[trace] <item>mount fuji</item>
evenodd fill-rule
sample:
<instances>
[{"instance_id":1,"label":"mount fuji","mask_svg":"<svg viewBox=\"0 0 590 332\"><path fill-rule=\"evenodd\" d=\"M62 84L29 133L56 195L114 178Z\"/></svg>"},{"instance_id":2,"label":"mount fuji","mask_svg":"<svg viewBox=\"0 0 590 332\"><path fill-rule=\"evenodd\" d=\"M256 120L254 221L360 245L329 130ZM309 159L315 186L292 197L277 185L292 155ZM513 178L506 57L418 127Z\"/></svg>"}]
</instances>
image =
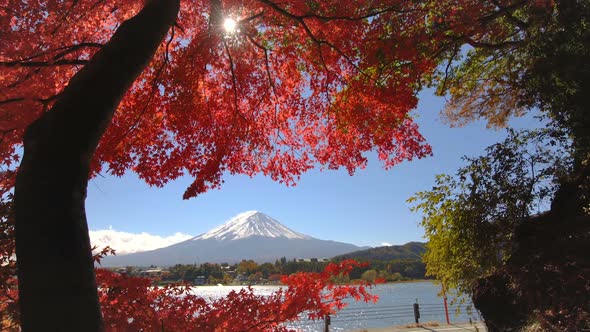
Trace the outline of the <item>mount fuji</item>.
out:
<instances>
[{"instance_id":1,"label":"mount fuji","mask_svg":"<svg viewBox=\"0 0 590 332\"><path fill-rule=\"evenodd\" d=\"M218 263L235 263L245 259L251 259L260 263L265 262L271 262L282 257L289 259L298 258L327 258L367 248L341 242L322 240L291 230L272 217L257 211L248 211L235 216L227 222L207 232L185 241L166 247L154 250L118 256L106 256L101 262L103 266L147 266L151 265L166 266L177 264L187 264Z\"/></svg>"}]
</instances>

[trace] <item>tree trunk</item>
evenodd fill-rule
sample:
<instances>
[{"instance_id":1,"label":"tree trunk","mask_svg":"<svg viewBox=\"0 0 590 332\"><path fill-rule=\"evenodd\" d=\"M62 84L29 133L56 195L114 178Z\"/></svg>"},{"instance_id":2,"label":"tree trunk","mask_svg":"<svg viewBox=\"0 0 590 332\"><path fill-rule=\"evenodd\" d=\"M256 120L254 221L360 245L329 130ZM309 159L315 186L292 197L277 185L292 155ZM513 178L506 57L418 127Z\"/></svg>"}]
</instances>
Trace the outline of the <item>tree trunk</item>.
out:
<instances>
[{"instance_id":1,"label":"tree trunk","mask_svg":"<svg viewBox=\"0 0 590 332\"><path fill-rule=\"evenodd\" d=\"M26 331L101 331L103 327L98 297L84 205L86 194L90 163L96 148L122 97L150 60L175 21L179 8L179 0L149 0L143 9L134 17L123 23L111 38L83 69L73 77L50 111L28 127L24 139L24 155L18 172L15 189L16 235L16 245L22 329Z\"/></svg>"}]
</instances>

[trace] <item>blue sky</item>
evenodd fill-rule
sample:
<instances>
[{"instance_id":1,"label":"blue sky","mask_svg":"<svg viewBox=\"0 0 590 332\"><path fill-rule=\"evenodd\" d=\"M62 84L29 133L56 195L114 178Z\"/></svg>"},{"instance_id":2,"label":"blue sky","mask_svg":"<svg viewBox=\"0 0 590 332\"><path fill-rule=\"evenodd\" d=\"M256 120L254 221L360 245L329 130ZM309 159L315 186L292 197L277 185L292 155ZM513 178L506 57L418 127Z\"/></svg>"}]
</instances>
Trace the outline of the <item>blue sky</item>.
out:
<instances>
[{"instance_id":1,"label":"blue sky","mask_svg":"<svg viewBox=\"0 0 590 332\"><path fill-rule=\"evenodd\" d=\"M251 178L244 176L226 176L222 190L214 190L189 200L182 200L182 193L191 182L189 178L180 179L162 188L151 188L130 172L122 178L112 177L97 177L91 181L88 188L87 211L89 226L93 231L110 229L127 233L128 238L137 233L148 233L157 237L144 238L144 242L154 242L159 237L168 237L178 232L195 236L223 223L239 213L250 210L256 210L266 213L292 229L320 239L334 240L364 246L378 246L383 243L398 244L423 240L423 231L416 225L421 216L410 212L406 199L416 192L431 188L435 173L453 173L461 164L462 155L480 155L485 147L502 139L506 134L504 130L496 131L485 128L485 123L479 122L460 128L450 128L441 121L439 114L444 104L444 99L433 96L432 91L428 90L420 94L420 104L414 114L423 134L432 146L434 155L425 159L406 162L385 172L376 156L370 156L369 164L366 169L357 171L353 177L345 171L324 171L314 170L304 175L295 187L287 187L262 176ZM510 126L517 128L538 127L538 121L530 115L511 121Z\"/></svg>"}]
</instances>

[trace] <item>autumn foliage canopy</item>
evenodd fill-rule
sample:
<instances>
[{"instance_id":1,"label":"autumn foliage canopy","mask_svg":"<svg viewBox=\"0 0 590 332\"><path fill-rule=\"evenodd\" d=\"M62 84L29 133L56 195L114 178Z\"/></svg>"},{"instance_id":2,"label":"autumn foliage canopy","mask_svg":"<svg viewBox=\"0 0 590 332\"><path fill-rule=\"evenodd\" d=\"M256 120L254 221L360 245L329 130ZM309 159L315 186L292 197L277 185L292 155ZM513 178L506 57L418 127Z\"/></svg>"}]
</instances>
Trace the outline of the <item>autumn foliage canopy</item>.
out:
<instances>
[{"instance_id":1,"label":"autumn foliage canopy","mask_svg":"<svg viewBox=\"0 0 590 332\"><path fill-rule=\"evenodd\" d=\"M95 155L92 173L107 172L120 176L129 168L150 184L160 186L186 173L196 178L185 193L185 199L220 184L222 172L253 174L262 173L290 184L317 162L330 168L345 167L351 172L367 162L362 153L375 148L387 166L431 153L408 113L417 103L416 93L423 73L431 71L436 64L423 54L435 47L425 30L418 29L423 25L425 9L415 2L403 1L346 1L294 1L279 4L269 1L182 1L177 23L149 65L124 98ZM4 134L0 149L3 164L11 165L19 158L15 148L21 142L24 128L49 109L69 80L110 37L121 22L133 16L142 6L142 1L127 1L23 2L1 7L2 46L0 50L0 77L2 81L0 127ZM233 17L238 23L235 31L227 32L220 26L224 17ZM397 35L395 24L407 26L416 25L416 32Z\"/></svg>"},{"instance_id":2,"label":"autumn foliage canopy","mask_svg":"<svg viewBox=\"0 0 590 332\"><path fill-rule=\"evenodd\" d=\"M397 0L311 1L233 0L181 1L175 24L160 22L167 34L149 63L135 66L143 71L128 90L111 93L111 86L92 85L89 64L101 50L114 49L125 54L125 45L141 45L143 41L113 41L112 36L124 30L140 11L155 3L159 6L176 5L177 1L148 0L0 1L0 194L4 197L14 188L26 129L46 119L30 142L30 170L18 173L33 180L23 185L22 203L42 205L48 196L56 197L50 188L38 189L55 170L44 169L36 160L57 165L61 161L72 168L76 161L92 157L88 178L103 173L120 176L130 169L151 185L159 186L186 174L194 179L183 194L185 199L221 185L223 174L263 174L292 185L302 173L318 164L329 169L345 168L351 173L367 164L366 152L375 151L386 167L432 153L409 113L417 104L417 94L424 85L440 82L445 92L448 70L439 69L445 59L449 70L464 44L479 49L510 48L521 34L510 25L516 10L550 7L552 0L509 1L505 0L475 1L466 0L422 1ZM95 152L93 142L84 142L81 156L62 153L54 160L47 157L75 137L42 134L51 133L54 105L62 106L65 121L93 117L62 100L84 100L89 86L115 98L107 105L118 105L112 119L107 111L98 122L107 121L106 133L89 121L100 141ZM48 240L31 224L40 220L32 214L28 220L15 223L22 226L21 257L35 257L31 247L36 240ZM264 307L281 306L273 320L288 320L294 313L289 304L270 298ZM83 202L64 203L63 210L84 205L85 183L71 187L80 192L62 194L61 202L74 196ZM104 310L133 310L112 292L108 301L100 294ZM214 310L197 300L187 304L187 312ZM64 238L64 248L87 242L86 234L71 240ZM97 276L113 284L130 282L101 272ZM89 252L84 264L72 268L81 273L91 266ZM21 216L38 207L21 203ZM50 135L56 142L34 149ZM234 29L225 29L224 23L230 17L235 23ZM86 90L77 98L70 98L82 84ZM237 297L245 301L255 296L246 292ZM71 222L86 227L85 217ZM314 306L311 312L323 313L326 308ZM293 280L294 284L310 286L311 282ZM34 280L32 289L42 286L41 280ZM159 299L158 290L148 302ZM281 301L290 301L287 290ZM62 184L58 175L50 181ZM55 223L64 215L56 213ZM117 92L126 92L120 101ZM74 266L64 260L62 266Z\"/></svg>"}]
</instances>

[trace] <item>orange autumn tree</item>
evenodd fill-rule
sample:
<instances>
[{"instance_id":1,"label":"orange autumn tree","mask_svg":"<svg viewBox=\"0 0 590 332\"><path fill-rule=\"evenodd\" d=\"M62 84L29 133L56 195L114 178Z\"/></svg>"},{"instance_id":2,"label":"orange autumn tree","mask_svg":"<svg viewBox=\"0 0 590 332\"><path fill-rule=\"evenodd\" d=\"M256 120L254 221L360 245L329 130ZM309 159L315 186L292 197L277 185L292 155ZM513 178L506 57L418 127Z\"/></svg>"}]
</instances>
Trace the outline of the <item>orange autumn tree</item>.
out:
<instances>
[{"instance_id":1,"label":"orange autumn tree","mask_svg":"<svg viewBox=\"0 0 590 332\"><path fill-rule=\"evenodd\" d=\"M218 0L201 1L177 0L131 0L13 1L0 1L0 160L4 167L0 176L3 196L13 190L21 320L24 330L58 329L88 331L103 329L84 206L88 178L101 173L120 175L130 169L151 185L161 186L185 174L195 178L184 194L185 199L221 185L223 173L262 174L292 185L302 173L319 164L328 169L346 168L350 173L366 164L365 152L375 149L386 167L431 153L408 113L417 104L416 93L434 71L440 58L457 55L457 46L465 43L485 47L490 36L504 36L497 21L510 16L504 1L437 1L381 0L326 1Z\"/></svg>"},{"instance_id":2,"label":"orange autumn tree","mask_svg":"<svg viewBox=\"0 0 590 332\"><path fill-rule=\"evenodd\" d=\"M102 306L106 330L121 331L151 331L155 330L178 331L291 331L285 323L299 320L304 316L314 320L321 319L345 306L345 299L350 298L367 302L377 301L377 297L368 293L368 283L360 283L356 285L335 285L332 281L334 277L348 275L352 269L362 265L353 261L344 261L338 264L330 263L322 273L300 273L282 277L283 287L269 295L258 295L249 287L237 291L233 290L225 296L214 300L207 300L193 294L190 287L179 285L169 285L162 287L151 287L151 280L121 275L102 269L97 270L100 302Z\"/></svg>"}]
</instances>

